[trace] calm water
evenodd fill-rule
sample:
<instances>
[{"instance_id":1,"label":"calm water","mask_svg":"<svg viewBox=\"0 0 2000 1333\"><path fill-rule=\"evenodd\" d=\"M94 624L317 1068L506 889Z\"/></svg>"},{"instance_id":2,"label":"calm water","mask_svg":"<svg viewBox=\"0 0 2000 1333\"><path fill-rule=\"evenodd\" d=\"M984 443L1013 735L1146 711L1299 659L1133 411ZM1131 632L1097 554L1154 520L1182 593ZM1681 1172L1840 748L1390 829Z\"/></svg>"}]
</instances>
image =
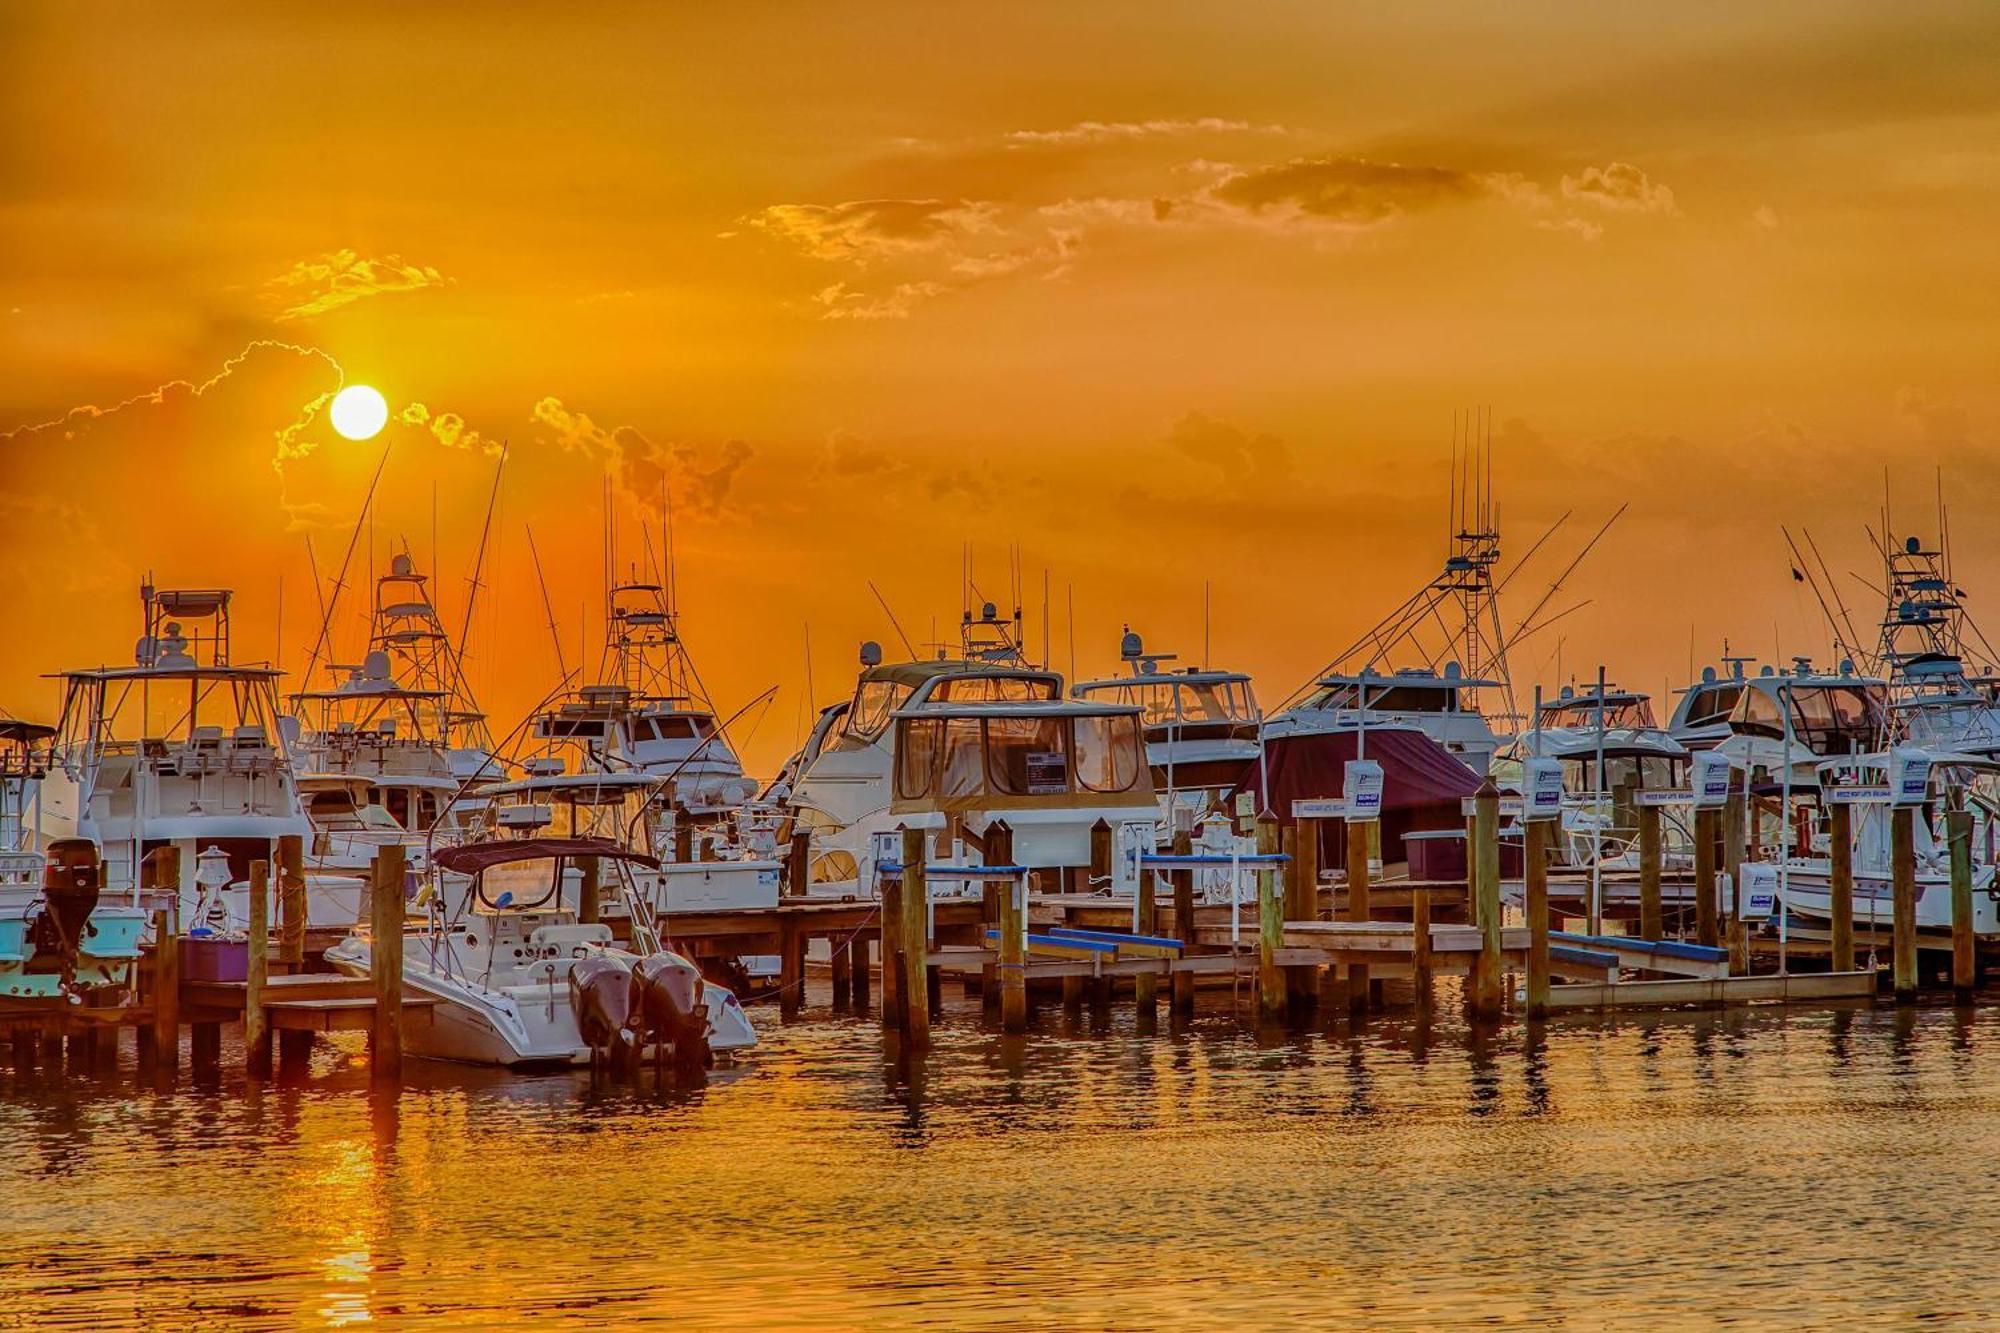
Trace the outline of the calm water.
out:
<instances>
[{"instance_id":1,"label":"calm water","mask_svg":"<svg viewBox=\"0 0 2000 1333\"><path fill-rule=\"evenodd\" d=\"M53 1089L0 1074L0 1326L401 1323L417 1315L480 1328L540 1320L744 1327L1222 1327L1300 1320L1327 1325L1990 1324L2000 1319L2000 1012L1845 1010L1568 1021L1476 1040L1444 1006L1428 1029L1405 1017L1260 1038L1218 1010L1178 1035L1138 1036L1129 1004L1097 1023L1044 1010L1027 1040L990 1037L962 1007L944 1019L928 1061L897 1067L873 1024L814 1011L788 1029L760 1010L766 1044L746 1066L674 1095L593 1092L585 1077L512 1078L419 1064L401 1096L371 1096L359 1043L320 1049L309 1085L249 1091L230 1068L218 1090L137 1091L129 1068Z\"/></svg>"}]
</instances>

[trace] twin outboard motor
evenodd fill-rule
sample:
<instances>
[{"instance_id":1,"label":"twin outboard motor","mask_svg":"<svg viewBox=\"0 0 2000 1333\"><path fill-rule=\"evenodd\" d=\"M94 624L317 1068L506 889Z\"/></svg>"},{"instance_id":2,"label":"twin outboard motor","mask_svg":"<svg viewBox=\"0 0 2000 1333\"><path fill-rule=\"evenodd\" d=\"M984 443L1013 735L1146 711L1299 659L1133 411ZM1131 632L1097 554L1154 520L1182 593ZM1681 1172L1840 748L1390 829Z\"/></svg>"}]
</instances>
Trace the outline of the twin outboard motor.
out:
<instances>
[{"instance_id":1,"label":"twin outboard motor","mask_svg":"<svg viewBox=\"0 0 2000 1333\"><path fill-rule=\"evenodd\" d=\"M90 839L56 839L48 848L44 874L42 902L31 912L27 936L33 952L25 970L32 973L60 972L66 983L71 980L103 883L104 868L95 845Z\"/></svg>"}]
</instances>

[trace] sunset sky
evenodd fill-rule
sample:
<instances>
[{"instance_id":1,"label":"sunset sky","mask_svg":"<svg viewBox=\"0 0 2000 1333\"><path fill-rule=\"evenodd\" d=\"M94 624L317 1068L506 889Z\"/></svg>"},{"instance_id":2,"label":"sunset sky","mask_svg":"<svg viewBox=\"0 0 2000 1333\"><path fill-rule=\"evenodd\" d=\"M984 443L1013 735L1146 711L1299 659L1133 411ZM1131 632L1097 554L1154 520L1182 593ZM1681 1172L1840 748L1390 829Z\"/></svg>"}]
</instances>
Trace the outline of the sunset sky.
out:
<instances>
[{"instance_id":1,"label":"sunset sky","mask_svg":"<svg viewBox=\"0 0 2000 1333\"><path fill-rule=\"evenodd\" d=\"M1512 622L1619 503L1632 507L1552 604L1590 603L1518 651L1520 681L1595 672L1656 692L1720 649L1826 653L1816 607L1791 576L1780 525L1811 528L1861 618L1887 467L1902 529L1932 533L1938 468L1974 612L2000 596L2000 258L2000 9L1814 2L1760 5L897 5L177 7L13 4L0 11L0 564L11 602L0 709L47 719L57 698L43 671L129 658L141 579L239 589L238 658L271 655L283 583L285 664L297 669L316 625L306 540L331 578L384 443L391 447L374 523L378 565L402 538L431 564L434 496L441 601L457 623L500 441L511 447L471 652L474 679L502 731L557 678L524 531L532 526L566 645L598 634L604 477L615 480L629 557L671 479L688 639L723 712L778 684L746 750L766 770L799 738L809 623L818 704L847 692L860 639L898 640L866 586L872 579L917 640L957 618L964 542L986 591L1004 600L1009 546L1019 546L1036 649L1047 569L1057 666L1069 667L1068 596L1083 674L1108 671L1125 620L1158 649L1200 655L1204 580L1212 582L1214 658L1253 671L1273 701L1416 586L1442 558L1454 415L1490 408L1501 518L1516 553L1566 510L1575 516L1509 592ZM394 415L378 441L340 441L322 403L343 381L380 387Z\"/></svg>"}]
</instances>

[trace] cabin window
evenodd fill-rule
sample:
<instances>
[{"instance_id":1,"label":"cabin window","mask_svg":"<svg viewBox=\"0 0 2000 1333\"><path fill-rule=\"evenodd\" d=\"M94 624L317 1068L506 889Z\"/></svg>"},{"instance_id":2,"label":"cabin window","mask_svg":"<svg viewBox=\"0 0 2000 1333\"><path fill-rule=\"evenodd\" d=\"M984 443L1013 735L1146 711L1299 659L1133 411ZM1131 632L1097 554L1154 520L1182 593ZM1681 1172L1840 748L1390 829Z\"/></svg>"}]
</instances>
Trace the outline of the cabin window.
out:
<instances>
[{"instance_id":1,"label":"cabin window","mask_svg":"<svg viewBox=\"0 0 2000 1333\"><path fill-rule=\"evenodd\" d=\"M912 691L910 686L894 681L878 680L864 682L858 689L844 727L845 734L863 740L872 740L881 734L891 716L909 697Z\"/></svg>"},{"instance_id":2,"label":"cabin window","mask_svg":"<svg viewBox=\"0 0 2000 1333\"><path fill-rule=\"evenodd\" d=\"M1785 730L1783 714L1776 699L1761 689L1745 689L1730 719L1739 729L1754 730L1774 736L1782 736Z\"/></svg>"},{"instance_id":3,"label":"cabin window","mask_svg":"<svg viewBox=\"0 0 2000 1333\"><path fill-rule=\"evenodd\" d=\"M1737 685L1724 685L1703 688L1688 707L1686 725L1692 726L1709 725L1730 720L1743 689Z\"/></svg>"},{"instance_id":4,"label":"cabin window","mask_svg":"<svg viewBox=\"0 0 2000 1333\"><path fill-rule=\"evenodd\" d=\"M412 827L410 820L410 794L406 789L392 787L385 789L382 793L384 804L388 814L398 825L406 829Z\"/></svg>"},{"instance_id":5,"label":"cabin window","mask_svg":"<svg viewBox=\"0 0 2000 1333\"><path fill-rule=\"evenodd\" d=\"M1124 792L1136 785L1141 765L1141 750L1136 718L1129 716L1079 717L1075 723L1075 761L1078 781L1083 788L1098 792Z\"/></svg>"},{"instance_id":6,"label":"cabin window","mask_svg":"<svg viewBox=\"0 0 2000 1333\"><path fill-rule=\"evenodd\" d=\"M928 795L932 787L935 764L942 745L944 722L941 718L917 718L908 720L902 725L897 750L897 795L905 799L918 799Z\"/></svg>"},{"instance_id":7,"label":"cabin window","mask_svg":"<svg viewBox=\"0 0 2000 1333\"><path fill-rule=\"evenodd\" d=\"M942 762L935 794L941 798L977 795L983 788L981 756L980 721L975 718L952 718L945 721Z\"/></svg>"},{"instance_id":8,"label":"cabin window","mask_svg":"<svg viewBox=\"0 0 2000 1333\"><path fill-rule=\"evenodd\" d=\"M659 717L640 723L641 740L648 738L662 740L687 740L696 738L697 730L692 719L681 717Z\"/></svg>"},{"instance_id":9,"label":"cabin window","mask_svg":"<svg viewBox=\"0 0 2000 1333\"><path fill-rule=\"evenodd\" d=\"M992 791L1010 795L1055 795L1069 791L1068 759L1063 718L1054 717L1024 717L1020 718L992 718L987 721L987 772Z\"/></svg>"}]
</instances>

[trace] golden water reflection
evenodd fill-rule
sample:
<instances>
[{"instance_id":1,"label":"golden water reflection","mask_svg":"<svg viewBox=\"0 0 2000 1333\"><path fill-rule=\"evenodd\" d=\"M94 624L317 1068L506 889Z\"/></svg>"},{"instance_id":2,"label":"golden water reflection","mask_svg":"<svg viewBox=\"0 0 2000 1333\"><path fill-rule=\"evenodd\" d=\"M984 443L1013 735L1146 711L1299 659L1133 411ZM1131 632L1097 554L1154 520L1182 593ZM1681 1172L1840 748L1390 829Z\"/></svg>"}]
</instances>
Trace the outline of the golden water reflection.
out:
<instances>
[{"instance_id":1,"label":"golden water reflection","mask_svg":"<svg viewBox=\"0 0 2000 1333\"><path fill-rule=\"evenodd\" d=\"M1072 1021L1050 1011L1027 1038L1000 1038L955 1006L925 1057L894 1050L871 1023L814 1011L790 1029L767 1022L757 1056L693 1089L593 1089L585 1076L520 1077L416 1064L402 1093L370 1093L357 1049L323 1051L306 1085L138 1091L130 1067L64 1084L0 1073L0 1167L10 1205L0 1216L0 1308L32 1327L235 1323L317 1327L410 1320L492 1328L539 1317L711 1327L1261 1326L1287 1319L1416 1328L1486 1319L1542 1325L1889 1324L1974 1318L1989 1307L1990 1237L2000 1206L1992 1159L2000 1097L2000 1013L1872 1009L1670 1015L1469 1030L1443 1005L1437 1012L1260 1034L1217 1012L1182 1030L1141 1037L1129 1009Z\"/></svg>"}]
</instances>

